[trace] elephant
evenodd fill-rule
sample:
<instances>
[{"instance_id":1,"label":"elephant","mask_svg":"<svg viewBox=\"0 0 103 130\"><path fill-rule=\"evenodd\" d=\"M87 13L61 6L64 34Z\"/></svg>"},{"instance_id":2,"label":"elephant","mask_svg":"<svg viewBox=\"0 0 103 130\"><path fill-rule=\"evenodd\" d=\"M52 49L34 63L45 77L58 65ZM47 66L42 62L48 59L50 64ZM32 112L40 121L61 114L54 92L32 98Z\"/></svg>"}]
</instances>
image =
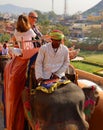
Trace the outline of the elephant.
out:
<instances>
[{"instance_id":1,"label":"elephant","mask_svg":"<svg viewBox=\"0 0 103 130\"><path fill-rule=\"evenodd\" d=\"M91 115L91 116L88 121L89 125L89 129L87 130L99 130L97 129L102 130L103 128L103 122L102 124L103 118L103 103L102 105L103 101L103 89L101 88L97 85L96 84L98 94L98 98L99 98L97 105L96 105L94 110L92 114ZM92 82L86 82L86 80L81 79L83 80L78 80L78 83L79 87L83 88L85 87L83 86L88 87L88 84L92 86L95 84Z\"/></svg>"},{"instance_id":2,"label":"elephant","mask_svg":"<svg viewBox=\"0 0 103 130\"><path fill-rule=\"evenodd\" d=\"M52 93L51 94L45 93L39 90L40 91L35 91L35 93L33 96L31 93L30 97L30 101L32 117L32 120L39 123L39 128L42 130L82 130L98 130L96 129L89 128L91 127L90 120L91 120L91 116L95 110L96 105L98 105L99 97L98 92L96 88L96 86L91 86L85 87L85 85L82 89L74 83L71 82L65 85L62 85ZM84 102L88 101L88 96L93 102L94 100L94 104L90 105L91 109L89 116L89 118L86 118L84 113L85 109L84 106ZM89 122L89 126L88 124Z\"/></svg>"},{"instance_id":3,"label":"elephant","mask_svg":"<svg viewBox=\"0 0 103 130\"><path fill-rule=\"evenodd\" d=\"M62 130L86 130L93 130L95 129L90 129L90 124L88 124L90 120L90 118L94 111L96 106L98 103L99 98L97 90L95 86L88 86L88 87L84 85L84 86L81 90L81 87L79 83L76 82L79 82L74 80L76 76L75 77L72 73L72 77L74 78L70 78L70 74L66 74L66 76L70 79L71 79L71 82L66 85L62 85L51 94L48 94L41 91L36 91L34 95L29 94L30 99L29 110L32 112L31 113L32 119L36 127L36 123L38 124L39 121L39 126L41 130ZM91 107L89 118L85 113L85 109L84 106L87 99L86 97L90 97L91 100L95 102L94 103ZM27 116L25 117L28 118L29 118L27 112L28 113L29 113L27 109L25 112ZM24 95L23 100L24 103L26 100ZM31 121L29 122L30 126L32 124ZM26 109L25 107L24 105L24 109ZM31 111L30 109L30 105L31 107ZM32 90L34 89L35 91L34 87ZM33 85L32 82L31 84ZM86 117L84 116L86 115ZM27 119L29 120L31 119ZM28 98L27 99L28 101ZM28 108L28 105L27 106Z\"/></svg>"},{"instance_id":4,"label":"elephant","mask_svg":"<svg viewBox=\"0 0 103 130\"><path fill-rule=\"evenodd\" d=\"M78 85L72 82L72 81L67 84L59 86L53 93L49 94L45 93L41 91L36 91L34 95L33 96L30 92L29 94L30 102L30 106L29 108L27 103L27 108L31 110L26 114L25 109L24 102L22 98L22 93L25 89L26 76L26 72L28 63L28 59L26 60L19 58L21 57L17 57L13 59L6 66L4 76L5 76L4 85L5 104L6 106L6 126L8 130L16 130L21 129L19 130L24 130L24 126L25 118L29 117L25 115L31 114L29 112L31 112L32 120L34 127L38 127L42 130L77 130L98 130L96 129L91 129L93 128L91 124L92 123L97 129L97 124L101 125L98 127L102 128L102 123L99 123L99 120L103 118L103 113L99 110L102 110L102 101L103 101L101 97L103 94L100 95L100 99L94 110L94 113L92 113L91 118L87 122L84 112L85 95L83 91L80 87L78 83ZM95 113L98 118L98 120L94 117ZM98 112L100 112L100 114L98 117Z\"/></svg>"},{"instance_id":5,"label":"elephant","mask_svg":"<svg viewBox=\"0 0 103 130\"><path fill-rule=\"evenodd\" d=\"M59 86L53 93L48 94L41 91L37 90L33 96L31 93L30 97L30 101L32 117L32 120L39 123L39 128L42 130L73 130L88 130L89 125L85 119L84 109L83 111L84 105L85 97L84 93L80 87L79 87L75 84L71 82L67 84Z\"/></svg>"}]
</instances>

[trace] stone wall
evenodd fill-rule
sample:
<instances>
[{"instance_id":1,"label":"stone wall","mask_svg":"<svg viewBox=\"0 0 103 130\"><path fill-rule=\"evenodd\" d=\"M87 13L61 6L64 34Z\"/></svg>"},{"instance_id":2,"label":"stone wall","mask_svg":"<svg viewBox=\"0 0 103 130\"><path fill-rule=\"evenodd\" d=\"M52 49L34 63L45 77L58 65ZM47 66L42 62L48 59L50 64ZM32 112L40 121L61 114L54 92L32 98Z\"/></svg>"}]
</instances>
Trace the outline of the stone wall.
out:
<instances>
[{"instance_id":1,"label":"stone wall","mask_svg":"<svg viewBox=\"0 0 103 130\"><path fill-rule=\"evenodd\" d=\"M78 78L85 79L92 81L102 87L103 87L103 77L98 76L88 72L77 69L76 70L78 74Z\"/></svg>"}]
</instances>

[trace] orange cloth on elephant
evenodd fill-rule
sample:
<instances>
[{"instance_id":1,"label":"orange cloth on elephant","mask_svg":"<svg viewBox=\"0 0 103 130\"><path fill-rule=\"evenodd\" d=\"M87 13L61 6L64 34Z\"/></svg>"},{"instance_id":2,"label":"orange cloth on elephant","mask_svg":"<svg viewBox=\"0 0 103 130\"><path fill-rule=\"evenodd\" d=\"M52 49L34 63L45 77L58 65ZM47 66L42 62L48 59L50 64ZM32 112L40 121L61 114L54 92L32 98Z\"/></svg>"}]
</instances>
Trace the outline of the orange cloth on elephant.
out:
<instances>
[{"instance_id":1,"label":"orange cloth on elephant","mask_svg":"<svg viewBox=\"0 0 103 130\"><path fill-rule=\"evenodd\" d=\"M21 96L23 90L25 85L26 75L25 76L27 65L27 61L29 60L23 60L18 57L14 57L16 58L11 61L11 62L6 65L4 76L4 95L5 99L6 113L6 125L8 130L24 130L24 113L22 101Z\"/></svg>"},{"instance_id":2,"label":"orange cloth on elephant","mask_svg":"<svg viewBox=\"0 0 103 130\"><path fill-rule=\"evenodd\" d=\"M4 95L5 101L6 117L6 122L7 130L24 130L24 121L25 117L24 116L24 112L22 100L22 92L25 86L26 77L26 73L28 61L31 56L36 53L37 53L37 49L36 48L36 52L34 48L34 52L29 50L29 57L28 55L24 57L16 57L13 59L6 65L4 75Z\"/></svg>"}]
</instances>

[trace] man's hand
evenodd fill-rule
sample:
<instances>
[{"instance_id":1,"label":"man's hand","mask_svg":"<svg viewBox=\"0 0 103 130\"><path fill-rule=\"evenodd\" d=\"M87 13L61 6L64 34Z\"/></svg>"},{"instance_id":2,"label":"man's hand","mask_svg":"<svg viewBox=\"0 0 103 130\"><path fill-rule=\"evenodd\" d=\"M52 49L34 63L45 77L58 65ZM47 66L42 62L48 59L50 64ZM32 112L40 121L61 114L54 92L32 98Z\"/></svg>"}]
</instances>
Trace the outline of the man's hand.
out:
<instances>
[{"instance_id":1,"label":"man's hand","mask_svg":"<svg viewBox=\"0 0 103 130\"><path fill-rule=\"evenodd\" d=\"M52 79L59 79L59 77L57 75L53 74L52 75Z\"/></svg>"}]
</instances>

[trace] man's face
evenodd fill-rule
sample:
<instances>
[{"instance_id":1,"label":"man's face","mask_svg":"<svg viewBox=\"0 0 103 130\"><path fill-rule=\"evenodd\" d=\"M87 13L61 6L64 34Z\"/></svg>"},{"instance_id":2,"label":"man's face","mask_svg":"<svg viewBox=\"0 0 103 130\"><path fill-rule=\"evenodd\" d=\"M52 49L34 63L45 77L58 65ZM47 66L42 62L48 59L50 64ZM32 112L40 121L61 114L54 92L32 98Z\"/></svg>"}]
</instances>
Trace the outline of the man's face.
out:
<instances>
[{"instance_id":1,"label":"man's face","mask_svg":"<svg viewBox=\"0 0 103 130\"><path fill-rule=\"evenodd\" d=\"M28 18L31 25L35 25L35 23L36 23L38 18L37 14L32 13L32 14L29 15Z\"/></svg>"},{"instance_id":2,"label":"man's face","mask_svg":"<svg viewBox=\"0 0 103 130\"><path fill-rule=\"evenodd\" d=\"M62 41L63 40L58 40L50 39L52 40L52 44L53 48L58 48L60 45Z\"/></svg>"}]
</instances>

